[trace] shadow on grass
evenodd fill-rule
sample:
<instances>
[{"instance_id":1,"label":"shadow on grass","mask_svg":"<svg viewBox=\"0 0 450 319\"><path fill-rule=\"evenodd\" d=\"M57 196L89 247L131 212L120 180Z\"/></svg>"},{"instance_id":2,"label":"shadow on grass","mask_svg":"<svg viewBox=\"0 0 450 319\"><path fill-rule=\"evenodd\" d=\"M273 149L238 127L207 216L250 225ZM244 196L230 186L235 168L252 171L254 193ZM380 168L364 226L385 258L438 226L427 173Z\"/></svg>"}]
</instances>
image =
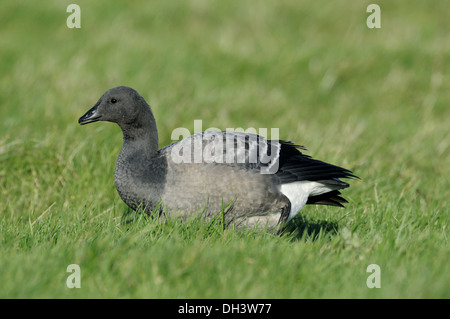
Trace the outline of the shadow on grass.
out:
<instances>
[{"instance_id":1,"label":"shadow on grass","mask_svg":"<svg viewBox=\"0 0 450 319\"><path fill-rule=\"evenodd\" d=\"M147 218L148 216L147 214L139 212L137 212L132 209L128 207L127 209L123 211L121 218L120 224L123 225L129 225L135 222L137 219L142 218Z\"/></svg>"},{"instance_id":2,"label":"shadow on grass","mask_svg":"<svg viewBox=\"0 0 450 319\"><path fill-rule=\"evenodd\" d=\"M337 235L339 231L339 224L333 221L317 220L311 220L304 217L300 215L295 218L288 224L283 232L283 235L288 236L292 238L292 240L304 240L315 241L321 238Z\"/></svg>"},{"instance_id":3,"label":"shadow on grass","mask_svg":"<svg viewBox=\"0 0 450 319\"><path fill-rule=\"evenodd\" d=\"M286 225L286 228L282 231L281 236L285 236L293 240L300 240L315 241L319 239L328 238L339 233L339 223L335 221L330 221L309 219L303 216L299 215ZM146 223L153 219L158 217L154 215L149 216L141 210L135 211L129 207L128 209L124 210L121 219L121 225L131 226L137 222L142 222ZM214 224L214 220L204 223L207 228ZM250 230L248 231L252 232L254 231Z\"/></svg>"}]
</instances>

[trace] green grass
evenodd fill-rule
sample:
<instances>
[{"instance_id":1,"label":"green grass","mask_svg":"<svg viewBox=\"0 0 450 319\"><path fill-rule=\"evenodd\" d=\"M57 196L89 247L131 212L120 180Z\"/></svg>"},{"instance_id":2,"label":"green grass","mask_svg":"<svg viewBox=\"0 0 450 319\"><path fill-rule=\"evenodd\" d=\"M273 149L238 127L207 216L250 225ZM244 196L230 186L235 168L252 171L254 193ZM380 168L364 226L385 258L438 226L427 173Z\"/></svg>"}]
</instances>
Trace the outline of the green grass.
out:
<instances>
[{"instance_id":1,"label":"green grass","mask_svg":"<svg viewBox=\"0 0 450 319\"><path fill-rule=\"evenodd\" d=\"M431 298L450 298L449 244L450 134L450 37L447 1L377 1L381 8L382 29L372 30L365 26L367 1L312 2L308 1L134 1L128 5L80 0L82 29L66 28L66 8L70 1L48 1L32 7L24 1L5 1L1 3L0 78L0 298ZM307 146L309 155L353 170L361 179L343 194L350 202L345 209L316 206L306 207L283 236L223 229L217 224L171 221L166 224L140 214L130 221L128 211L115 190L113 177L116 157L123 141L119 128L110 123L95 123L82 128L76 121L108 88L126 84L138 90L151 104L157 120L161 146L169 144L172 130L178 126L193 130L194 119L203 119L203 128L280 128L280 137ZM66 288L68 264L81 265L81 289ZM366 266L377 263L381 269L381 288L368 289Z\"/></svg>"}]
</instances>

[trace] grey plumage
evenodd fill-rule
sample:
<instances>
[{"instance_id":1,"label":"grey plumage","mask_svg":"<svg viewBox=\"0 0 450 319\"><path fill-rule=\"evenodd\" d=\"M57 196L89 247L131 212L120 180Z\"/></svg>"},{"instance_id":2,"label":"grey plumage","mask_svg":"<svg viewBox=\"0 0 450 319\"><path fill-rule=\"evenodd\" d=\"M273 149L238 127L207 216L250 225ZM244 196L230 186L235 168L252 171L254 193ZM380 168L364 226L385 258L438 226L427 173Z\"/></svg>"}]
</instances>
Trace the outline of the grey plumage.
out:
<instances>
[{"instance_id":1,"label":"grey plumage","mask_svg":"<svg viewBox=\"0 0 450 319\"><path fill-rule=\"evenodd\" d=\"M340 178L357 178L350 170L313 159L301 152L304 148L287 141L267 140L255 134L224 132L204 132L193 135L181 141L159 149L156 122L150 107L142 97L132 88L121 86L107 91L91 109L78 120L81 125L97 121L110 121L118 124L123 131L123 145L117 160L115 174L116 187L120 196L127 205L134 209L141 207L149 214L159 205L162 219L167 214L182 217L200 214L206 218L212 218L229 203L224 215L226 224L235 224L237 228L248 227L262 227L272 231L280 231L286 223L306 204L320 204L340 206L347 201L340 196L339 190L348 187Z\"/></svg>"}]
</instances>

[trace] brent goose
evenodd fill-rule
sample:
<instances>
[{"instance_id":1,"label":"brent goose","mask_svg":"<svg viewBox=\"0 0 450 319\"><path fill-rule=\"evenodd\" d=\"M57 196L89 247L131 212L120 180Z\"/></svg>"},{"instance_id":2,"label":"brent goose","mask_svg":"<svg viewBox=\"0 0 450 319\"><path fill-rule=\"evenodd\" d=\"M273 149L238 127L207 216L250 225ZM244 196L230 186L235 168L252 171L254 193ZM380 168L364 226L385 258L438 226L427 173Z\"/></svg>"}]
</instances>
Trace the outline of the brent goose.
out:
<instances>
[{"instance_id":1,"label":"brent goose","mask_svg":"<svg viewBox=\"0 0 450 319\"><path fill-rule=\"evenodd\" d=\"M164 219L168 216L182 217L199 216L211 219L220 212L226 225L234 225L238 228L258 227L277 233L281 232L285 225L307 204L319 204L343 207L347 201L340 196L339 190L350 186L340 178L358 178L349 170L317 160L301 152L304 148L289 141L277 140L268 140L256 134L216 131L207 131L195 134L180 141L159 149L156 122L150 107L139 93L130 87L120 86L106 91L95 105L78 120L79 124L86 124L98 121L110 121L118 124L123 133L123 145L117 160L115 172L115 185L120 196L125 203L134 210L140 208L148 214L153 212L158 214Z\"/></svg>"}]
</instances>

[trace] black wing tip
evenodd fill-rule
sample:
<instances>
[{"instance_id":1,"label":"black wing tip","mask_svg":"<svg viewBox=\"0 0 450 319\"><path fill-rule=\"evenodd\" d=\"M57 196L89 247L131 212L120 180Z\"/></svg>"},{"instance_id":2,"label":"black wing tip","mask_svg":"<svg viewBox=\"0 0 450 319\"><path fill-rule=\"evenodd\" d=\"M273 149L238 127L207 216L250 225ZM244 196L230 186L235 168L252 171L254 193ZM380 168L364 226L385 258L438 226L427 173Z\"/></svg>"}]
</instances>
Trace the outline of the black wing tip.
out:
<instances>
[{"instance_id":1,"label":"black wing tip","mask_svg":"<svg viewBox=\"0 0 450 319\"><path fill-rule=\"evenodd\" d=\"M344 208L344 204L348 204L348 201L339 195L342 194L337 190L323 194L309 197L306 204L323 205L334 206Z\"/></svg>"},{"instance_id":2,"label":"black wing tip","mask_svg":"<svg viewBox=\"0 0 450 319\"><path fill-rule=\"evenodd\" d=\"M354 174L353 173L352 171L345 169L345 170L347 174L345 175L348 175L342 178L346 178L358 180L361 180L361 178Z\"/></svg>"},{"instance_id":3,"label":"black wing tip","mask_svg":"<svg viewBox=\"0 0 450 319\"><path fill-rule=\"evenodd\" d=\"M281 145L285 145L289 147L306 151L308 149L305 146L297 144L291 141L283 140L278 140L278 141Z\"/></svg>"}]
</instances>

